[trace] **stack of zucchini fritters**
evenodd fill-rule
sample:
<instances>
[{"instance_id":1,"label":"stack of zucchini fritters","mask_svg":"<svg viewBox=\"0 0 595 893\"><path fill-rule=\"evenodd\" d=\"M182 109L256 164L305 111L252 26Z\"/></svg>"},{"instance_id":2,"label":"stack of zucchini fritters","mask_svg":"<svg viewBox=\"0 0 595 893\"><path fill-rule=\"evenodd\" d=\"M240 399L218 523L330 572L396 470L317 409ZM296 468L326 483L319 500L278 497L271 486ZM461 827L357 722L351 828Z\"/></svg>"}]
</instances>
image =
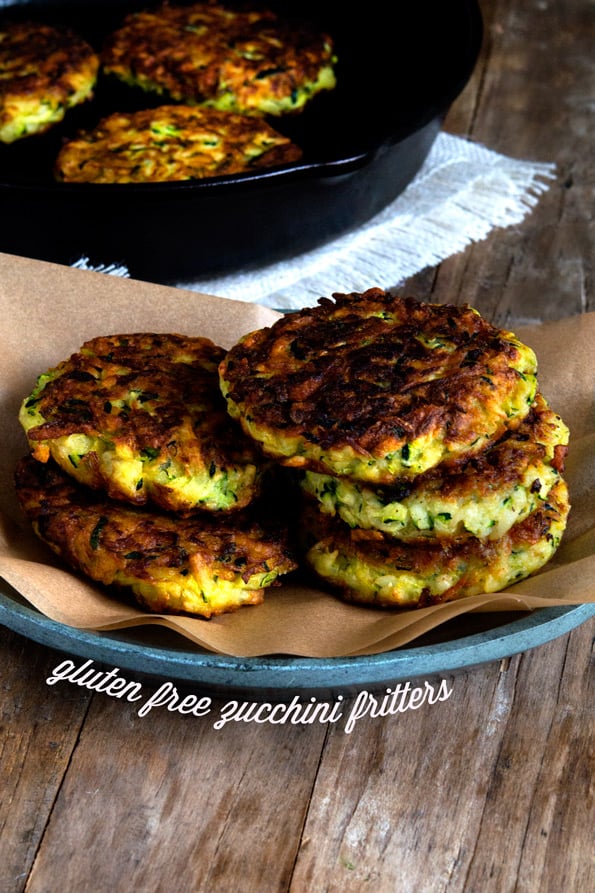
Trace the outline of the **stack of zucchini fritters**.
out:
<instances>
[{"instance_id":1,"label":"stack of zucchini fritters","mask_svg":"<svg viewBox=\"0 0 595 893\"><path fill-rule=\"evenodd\" d=\"M361 294L336 295L245 336L227 352L204 338L153 334L98 337L39 379L32 394L23 401L20 416L32 452L16 469L17 494L38 535L69 563L97 581L129 588L150 611L192 613L205 617L262 601L264 588L302 564L346 599L386 607L417 607L504 588L538 570L552 557L564 531L570 506L563 473L568 441L567 427L538 390L535 353L512 334L487 323L473 308L423 303L372 288Z\"/></svg>"},{"instance_id":2,"label":"stack of zucchini fritters","mask_svg":"<svg viewBox=\"0 0 595 893\"><path fill-rule=\"evenodd\" d=\"M246 337L227 354L219 372L229 411L269 457L295 469L304 495L300 523L304 560L317 576L350 600L382 606L425 606L477 593L498 591L538 570L551 558L561 539L569 510L568 490L562 477L569 431L538 390L536 354L513 335L488 323L473 308L426 304L393 297L374 287L361 294L337 295Z\"/></svg>"},{"instance_id":3,"label":"stack of zucchini fritters","mask_svg":"<svg viewBox=\"0 0 595 893\"><path fill-rule=\"evenodd\" d=\"M219 389L217 371L225 351L206 338L142 333L99 337L85 343L74 355L39 377L32 393L21 403L20 418L32 452L16 469L16 489L20 504L38 536L68 563L92 579L131 590L140 603L153 612L195 614L206 618L263 600L265 589L296 567L285 528L267 499L271 486L268 475L275 472L229 416Z\"/></svg>"}]
</instances>

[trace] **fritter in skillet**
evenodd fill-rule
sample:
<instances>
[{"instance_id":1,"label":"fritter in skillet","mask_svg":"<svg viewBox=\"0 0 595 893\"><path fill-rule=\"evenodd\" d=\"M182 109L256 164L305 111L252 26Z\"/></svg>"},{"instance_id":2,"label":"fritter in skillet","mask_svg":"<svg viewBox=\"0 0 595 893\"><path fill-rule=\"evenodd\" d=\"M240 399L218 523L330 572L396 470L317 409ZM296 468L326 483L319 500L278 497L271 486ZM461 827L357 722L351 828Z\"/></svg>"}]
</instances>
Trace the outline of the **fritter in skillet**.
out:
<instances>
[{"instance_id":1,"label":"fritter in skillet","mask_svg":"<svg viewBox=\"0 0 595 893\"><path fill-rule=\"evenodd\" d=\"M44 463L51 455L62 468L79 481L95 488L104 488L109 496L142 505L149 499L163 508L184 513L196 509L228 511L245 507L259 492L265 466L256 449L229 417L218 387L217 366L226 352L206 338L169 334L138 333L98 337L86 342L77 353L39 377L32 394L23 400L19 417L34 457Z\"/></svg>"},{"instance_id":2,"label":"fritter in skillet","mask_svg":"<svg viewBox=\"0 0 595 893\"><path fill-rule=\"evenodd\" d=\"M493 445L450 468L440 466L410 481L402 482L393 487L371 488L349 480L309 471L305 472L300 482L304 492L316 498L320 509L328 514L336 514L351 527L376 529L405 541L472 536L494 540L501 538L513 525L523 520L545 500L563 471L569 435L568 429L560 417L550 409L542 395L538 394L534 405L526 418Z\"/></svg>"},{"instance_id":3,"label":"fritter in skillet","mask_svg":"<svg viewBox=\"0 0 595 893\"><path fill-rule=\"evenodd\" d=\"M536 356L512 334L488 323L472 308L418 302L412 299L392 297L377 287L360 294L334 295L334 300L320 299L318 305L283 317L272 326L247 335L229 351L220 366L221 385L230 412L267 453L284 464L379 485L415 477L443 462L450 464L471 453L479 452L528 414L536 394Z\"/></svg>"},{"instance_id":4,"label":"fritter in skillet","mask_svg":"<svg viewBox=\"0 0 595 893\"><path fill-rule=\"evenodd\" d=\"M10 143L33 134L44 132L63 119L67 110L91 98L96 81L100 58L91 46L77 34L70 29L32 22L14 22L6 25L0 25L0 141Z\"/></svg>"},{"instance_id":5,"label":"fritter in skillet","mask_svg":"<svg viewBox=\"0 0 595 893\"><path fill-rule=\"evenodd\" d=\"M204 514L184 518L148 509L123 505L75 482L52 462L41 463L29 456L19 462L15 476L18 499L36 534L69 565L95 581L131 590L138 602L150 611L160 613L188 613L206 618L263 602L265 590L297 566L289 548L285 532L277 517L271 523L243 515L237 521Z\"/></svg>"},{"instance_id":6,"label":"fritter in skillet","mask_svg":"<svg viewBox=\"0 0 595 893\"><path fill-rule=\"evenodd\" d=\"M56 178L65 182L106 183L135 183L198 179L276 166L298 160L302 151L287 138L278 133L262 119L222 112L208 108L170 105L129 113L118 112L106 117L91 131L83 133L65 143L59 153L55 165Z\"/></svg>"},{"instance_id":7,"label":"fritter in skillet","mask_svg":"<svg viewBox=\"0 0 595 893\"><path fill-rule=\"evenodd\" d=\"M306 532L305 562L319 578L338 590L346 600L382 607L422 607L485 592L489 593L499 591L534 573L549 561L558 547L565 528L569 510L568 489L561 477L552 488L547 498L528 516L514 525L498 540L470 538L445 540L428 540L421 544L406 543L376 531L352 530L340 520L320 512L312 500L305 508L301 524Z\"/></svg>"},{"instance_id":8,"label":"fritter in skillet","mask_svg":"<svg viewBox=\"0 0 595 893\"><path fill-rule=\"evenodd\" d=\"M181 102L206 104L226 111L272 115L298 111L317 93L335 87L333 44L329 35L318 33L307 26L283 21L270 11L233 10L217 4L197 3L187 6L165 4L156 9L132 13L107 41L102 54L103 70L127 83Z\"/></svg>"}]
</instances>

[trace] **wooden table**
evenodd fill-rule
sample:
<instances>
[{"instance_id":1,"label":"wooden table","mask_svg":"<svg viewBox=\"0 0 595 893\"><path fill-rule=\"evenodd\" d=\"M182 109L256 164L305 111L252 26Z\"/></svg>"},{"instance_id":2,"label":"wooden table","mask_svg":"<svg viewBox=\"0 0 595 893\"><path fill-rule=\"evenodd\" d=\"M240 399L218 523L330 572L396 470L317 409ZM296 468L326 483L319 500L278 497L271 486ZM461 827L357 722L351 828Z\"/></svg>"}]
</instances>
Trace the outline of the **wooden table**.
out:
<instances>
[{"instance_id":1,"label":"wooden table","mask_svg":"<svg viewBox=\"0 0 595 893\"><path fill-rule=\"evenodd\" d=\"M444 676L449 698L393 716L361 720L349 735L341 724L287 725L232 723L217 731L210 721L159 709L139 718L133 704L68 683L47 686L45 679L64 656L2 629L2 758L0 880L1 893L113 893L117 891L200 891L232 893L379 891L383 893L577 893L595 889L594 808L595 743L593 649L594 623L590 623L525 653ZM422 298L471 303L497 323L560 318L595 309L593 196L594 188L595 7L592 0L482 0L486 39L476 73L448 116L445 128L512 156L557 163L557 179L522 225L493 232L486 240L413 279L405 290Z\"/></svg>"}]
</instances>

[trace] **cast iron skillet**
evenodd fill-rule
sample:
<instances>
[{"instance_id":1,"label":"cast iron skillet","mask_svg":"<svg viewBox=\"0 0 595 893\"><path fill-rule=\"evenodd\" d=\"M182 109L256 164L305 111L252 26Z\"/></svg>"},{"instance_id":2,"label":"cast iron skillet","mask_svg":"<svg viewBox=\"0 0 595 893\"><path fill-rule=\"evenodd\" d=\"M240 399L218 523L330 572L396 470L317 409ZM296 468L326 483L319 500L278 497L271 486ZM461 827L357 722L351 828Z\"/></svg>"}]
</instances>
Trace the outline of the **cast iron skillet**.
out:
<instances>
[{"instance_id":1,"label":"cast iron skillet","mask_svg":"<svg viewBox=\"0 0 595 893\"><path fill-rule=\"evenodd\" d=\"M124 263L134 278L167 283L262 265L312 249L365 222L394 199L417 173L439 131L445 113L467 83L477 60L482 38L481 15L476 0L419 0L389 4L373 1L355 5L271 0L267 6L307 18L334 35L338 57L336 90L316 97L302 114L272 122L303 148L302 161L273 170L179 183L124 185L59 184L53 180L52 165L62 140L111 111L144 107L163 101L101 77L93 101L70 111L64 122L44 136L31 137L0 148L0 251L69 265L85 255L92 264ZM119 23L127 11L156 4L151 0L127 2L111 0L33 0L1 0L0 18L27 18L71 25L99 49L105 34Z\"/></svg>"}]
</instances>

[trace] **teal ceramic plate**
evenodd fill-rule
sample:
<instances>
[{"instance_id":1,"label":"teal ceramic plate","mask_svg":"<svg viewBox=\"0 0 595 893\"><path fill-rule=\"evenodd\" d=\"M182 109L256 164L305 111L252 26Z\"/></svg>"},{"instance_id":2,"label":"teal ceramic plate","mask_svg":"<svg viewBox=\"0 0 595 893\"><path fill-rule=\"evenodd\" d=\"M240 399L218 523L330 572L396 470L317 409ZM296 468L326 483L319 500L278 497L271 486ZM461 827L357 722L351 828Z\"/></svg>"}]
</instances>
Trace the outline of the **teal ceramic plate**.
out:
<instances>
[{"instance_id":1,"label":"teal ceramic plate","mask_svg":"<svg viewBox=\"0 0 595 893\"><path fill-rule=\"evenodd\" d=\"M237 658L218 655L189 646L185 639L155 627L104 633L74 629L46 618L21 599L18 594L4 583L0 592L0 624L36 642L71 656L92 660L110 668L116 667L130 676L168 680L197 691L206 691L214 697L237 695L253 700L289 700L297 694L331 698L339 694L348 696L364 689L370 691L382 689L396 682L447 673L502 659L544 644L567 633L595 616L595 604L548 608L525 614L496 614L468 615L464 623L446 624L428 638L418 640L410 646L378 655L345 658L317 659L288 656Z\"/></svg>"}]
</instances>

